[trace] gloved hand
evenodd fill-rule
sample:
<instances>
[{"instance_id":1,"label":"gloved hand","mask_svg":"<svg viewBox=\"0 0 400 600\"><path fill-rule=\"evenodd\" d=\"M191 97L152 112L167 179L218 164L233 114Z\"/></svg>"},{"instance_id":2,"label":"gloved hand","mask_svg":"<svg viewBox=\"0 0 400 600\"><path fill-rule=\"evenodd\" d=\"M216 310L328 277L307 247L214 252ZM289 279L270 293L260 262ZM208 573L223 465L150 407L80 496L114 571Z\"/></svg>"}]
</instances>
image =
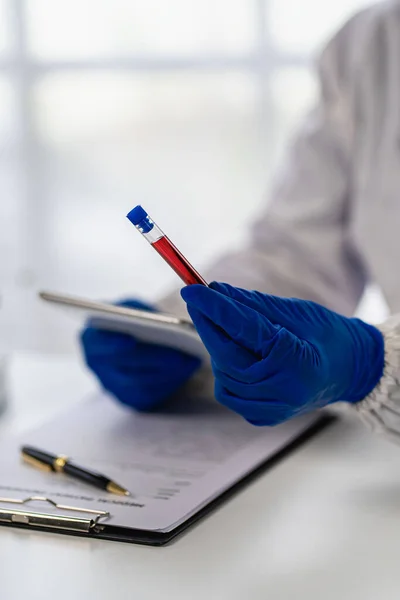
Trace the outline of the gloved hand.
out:
<instances>
[{"instance_id":1,"label":"gloved hand","mask_svg":"<svg viewBox=\"0 0 400 600\"><path fill-rule=\"evenodd\" d=\"M384 347L383 336L376 328L356 319L346 318L312 302L268 296L254 291L247 291L225 284L213 283L210 288L199 285L186 286L181 293L196 328L211 356L215 382L215 394L218 401L240 414L254 425L275 425L295 416L340 400L354 403L364 398L375 386L382 376L384 365Z\"/></svg>"},{"instance_id":2,"label":"gloved hand","mask_svg":"<svg viewBox=\"0 0 400 600\"><path fill-rule=\"evenodd\" d=\"M201 361L197 358L167 347L144 343L137 340L132 336L93 328L89 325L83 331L81 335L81 341L86 362L89 367L95 374L104 388L123 403L139 410L151 410L164 402L182 386L200 366ZM124 307L152 310L150 306L134 300L117 303Z\"/></svg>"}]
</instances>

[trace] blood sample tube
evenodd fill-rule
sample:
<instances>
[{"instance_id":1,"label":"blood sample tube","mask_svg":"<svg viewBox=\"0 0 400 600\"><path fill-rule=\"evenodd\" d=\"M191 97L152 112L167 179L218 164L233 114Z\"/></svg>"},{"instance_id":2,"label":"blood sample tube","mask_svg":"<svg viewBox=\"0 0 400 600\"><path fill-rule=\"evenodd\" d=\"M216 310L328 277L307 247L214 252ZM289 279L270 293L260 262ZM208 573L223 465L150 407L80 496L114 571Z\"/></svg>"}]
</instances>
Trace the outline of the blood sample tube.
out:
<instances>
[{"instance_id":1,"label":"blood sample tube","mask_svg":"<svg viewBox=\"0 0 400 600\"><path fill-rule=\"evenodd\" d=\"M188 261L170 240L154 222L139 204L129 212L127 217L143 236L184 282L186 285L199 284L208 285L206 282Z\"/></svg>"}]
</instances>

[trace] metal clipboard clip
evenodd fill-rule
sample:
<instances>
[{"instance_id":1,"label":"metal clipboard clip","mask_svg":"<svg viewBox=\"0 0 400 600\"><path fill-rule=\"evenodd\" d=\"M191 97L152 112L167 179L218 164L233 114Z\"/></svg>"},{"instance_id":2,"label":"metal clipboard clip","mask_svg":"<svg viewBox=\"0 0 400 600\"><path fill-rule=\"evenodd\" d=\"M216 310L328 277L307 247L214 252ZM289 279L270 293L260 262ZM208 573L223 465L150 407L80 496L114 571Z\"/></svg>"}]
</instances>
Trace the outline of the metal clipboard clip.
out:
<instances>
[{"instance_id":1,"label":"metal clipboard clip","mask_svg":"<svg viewBox=\"0 0 400 600\"><path fill-rule=\"evenodd\" d=\"M0 498L0 504L9 504L23 506L33 502L45 502L58 510L67 512L84 513L93 516L85 519L85 518L62 514L58 514L25 510L19 510L4 508L0 506L0 524L9 524L22 525L36 527L42 527L73 532L88 533L95 533L99 531L103 528L101 521L110 517L110 513L105 511L82 508L59 504L49 498L40 496L32 496L24 499Z\"/></svg>"}]
</instances>

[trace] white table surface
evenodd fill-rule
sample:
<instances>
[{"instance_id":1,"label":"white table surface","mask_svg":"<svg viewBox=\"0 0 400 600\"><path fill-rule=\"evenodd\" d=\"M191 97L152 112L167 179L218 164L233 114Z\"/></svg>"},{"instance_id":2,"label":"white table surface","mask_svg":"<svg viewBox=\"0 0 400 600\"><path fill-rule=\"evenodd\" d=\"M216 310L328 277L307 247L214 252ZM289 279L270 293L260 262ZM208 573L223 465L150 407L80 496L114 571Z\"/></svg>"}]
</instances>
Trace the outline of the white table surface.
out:
<instances>
[{"instance_id":1,"label":"white table surface","mask_svg":"<svg viewBox=\"0 0 400 600\"><path fill-rule=\"evenodd\" d=\"M400 596L400 449L373 437L358 422L345 421L333 426L306 444L168 547L153 548L45 533L0 528L0 597L5 600L65 600L118 599L143 600L166 599L253 600L398 600ZM94 388L93 382L78 363L70 358L21 355L12 359L10 373L11 407L0 420L0 440L7 432L20 432L80 399Z\"/></svg>"}]
</instances>

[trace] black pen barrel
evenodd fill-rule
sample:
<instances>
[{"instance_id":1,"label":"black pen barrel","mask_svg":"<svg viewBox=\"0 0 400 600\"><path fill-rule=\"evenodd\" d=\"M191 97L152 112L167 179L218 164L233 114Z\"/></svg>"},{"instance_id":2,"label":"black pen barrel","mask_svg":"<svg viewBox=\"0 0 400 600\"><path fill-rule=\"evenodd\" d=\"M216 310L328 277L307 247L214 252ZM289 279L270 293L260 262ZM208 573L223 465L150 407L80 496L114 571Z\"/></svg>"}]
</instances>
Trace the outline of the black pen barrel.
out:
<instances>
[{"instance_id":1,"label":"black pen barrel","mask_svg":"<svg viewBox=\"0 0 400 600\"><path fill-rule=\"evenodd\" d=\"M86 483L94 486L100 489L106 490L110 480L106 477L102 475L82 468L67 461L63 469L64 473L82 481Z\"/></svg>"}]
</instances>

